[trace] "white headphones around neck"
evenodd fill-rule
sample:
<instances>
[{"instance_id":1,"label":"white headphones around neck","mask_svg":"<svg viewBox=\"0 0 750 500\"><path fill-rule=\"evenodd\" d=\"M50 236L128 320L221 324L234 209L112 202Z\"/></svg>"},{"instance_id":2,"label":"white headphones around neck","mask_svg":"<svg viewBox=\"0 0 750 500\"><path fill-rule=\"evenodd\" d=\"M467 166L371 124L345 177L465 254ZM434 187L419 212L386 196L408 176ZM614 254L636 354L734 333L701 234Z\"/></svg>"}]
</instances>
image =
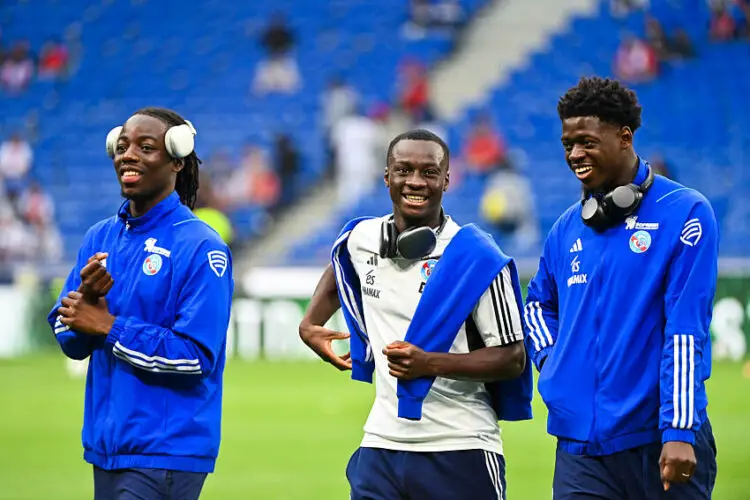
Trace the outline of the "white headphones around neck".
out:
<instances>
[{"instance_id":1,"label":"white headphones around neck","mask_svg":"<svg viewBox=\"0 0 750 500\"><path fill-rule=\"evenodd\" d=\"M185 158L193 152L194 148L194 138L197 132L193 125L190 121L186 120L185 124L170 127L165 134L165 143L166 149L170 156L174 158ZM122 125L114 128L107 134L106 141L106 152L110 158L114 158L116 149L117 142L122 130Z\"/></svg>"}]
</instances>

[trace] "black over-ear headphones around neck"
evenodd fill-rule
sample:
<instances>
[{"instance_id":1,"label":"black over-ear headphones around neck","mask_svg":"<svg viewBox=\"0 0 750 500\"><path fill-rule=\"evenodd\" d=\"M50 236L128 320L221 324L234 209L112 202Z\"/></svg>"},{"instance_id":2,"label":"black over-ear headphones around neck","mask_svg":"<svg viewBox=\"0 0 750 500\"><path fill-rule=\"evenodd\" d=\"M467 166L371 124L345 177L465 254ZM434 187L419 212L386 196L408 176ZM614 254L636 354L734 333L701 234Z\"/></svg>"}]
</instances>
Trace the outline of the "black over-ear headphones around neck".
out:
<instances>
[{"instance_id":1,"label":"black over-ear headphones around neck","mask_svg":"<svg viewBox=\"0 0 750 500\"><path fill-rule=\"evenodd\" d=\"M600 198L592 196L585 191L582 201L581 217L584 223L599 232L603 231L623 221L637 209L646 193L652 186L655 177L650 166L646 162L647 174L646 179L639 185L632 183L618 187L606 194Z\"/></svg>"},{"instance_id":2,"label":"black over-ear headphones around neck","mask_svg":"<svg viewBox=\"0 0 750 500\"><path fill-rule=\"evenodd\" d=\"M435 248L437 244L437 236L445 226L447 219L441 208L441 225L435 230L427 226L420 226L408 228L399 234L393 216L390 217L383 222L381 226L381 234L379 254L381 258L387 258L392 259L398 256L408 260L415 260L429 255Z\"/></svg>"}]
</instances>

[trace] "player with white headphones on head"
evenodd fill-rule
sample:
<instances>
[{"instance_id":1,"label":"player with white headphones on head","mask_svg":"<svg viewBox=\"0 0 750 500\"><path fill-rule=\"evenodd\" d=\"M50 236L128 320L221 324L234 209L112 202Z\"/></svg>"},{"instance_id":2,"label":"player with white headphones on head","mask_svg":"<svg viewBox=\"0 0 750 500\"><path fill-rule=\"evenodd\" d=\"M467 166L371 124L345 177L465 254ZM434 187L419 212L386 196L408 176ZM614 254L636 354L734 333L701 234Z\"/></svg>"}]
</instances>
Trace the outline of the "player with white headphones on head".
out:
<instances>
[{"instance_id":1,"label":"player with white headphones on head","mask_svg":"<svg viewBox=\"0 0 750 500\"><path fill-rule=\"evenodd\" d=\"M195 127L176 113L163 108L143 108L106 135L106 152L113 161L124 201L116 216L102 220L87 231L76 262L48 319L62 351L71 359L89 359L82 438L85 460L94 467L94 496L96 500L153 499L198 499L207 474L213 471L219 448L223 377L228 327L233 290L231 253L218 234L191 212L197 195L199 159L194 151Z\"/></svg>"}]
</instances>

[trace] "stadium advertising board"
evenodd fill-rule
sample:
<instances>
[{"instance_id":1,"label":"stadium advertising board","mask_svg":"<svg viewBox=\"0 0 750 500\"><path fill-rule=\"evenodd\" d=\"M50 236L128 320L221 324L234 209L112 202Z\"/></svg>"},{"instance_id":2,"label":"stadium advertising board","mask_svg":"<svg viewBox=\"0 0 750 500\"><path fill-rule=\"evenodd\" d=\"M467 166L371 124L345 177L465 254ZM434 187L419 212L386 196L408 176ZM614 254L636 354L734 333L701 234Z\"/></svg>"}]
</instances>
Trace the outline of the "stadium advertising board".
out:
<instances>
[{"instance_id":1,"label":"stadium advertising board","mask_svg":"<svg viewBox=\"0 0 750 500\"><path fill-rule=\"evenodd\" d=\"M270 359L287 358L301 358L314 356L298 339L297 328L322 270L315 268L265 268L253 270L237 283L237 289L245 295L235 299L233 325L235 354L243 358L265 357ZM711 328L713 339L713 358L739 361L747 357L747 347L750 342L750 276L723 276L718 279L715 304ZM329 328L345 331L346 327L342 316L336 315L329 324ZM528 276L521 279L525 291L525 285L529 280Z\"/></svg>"}]
</instances>

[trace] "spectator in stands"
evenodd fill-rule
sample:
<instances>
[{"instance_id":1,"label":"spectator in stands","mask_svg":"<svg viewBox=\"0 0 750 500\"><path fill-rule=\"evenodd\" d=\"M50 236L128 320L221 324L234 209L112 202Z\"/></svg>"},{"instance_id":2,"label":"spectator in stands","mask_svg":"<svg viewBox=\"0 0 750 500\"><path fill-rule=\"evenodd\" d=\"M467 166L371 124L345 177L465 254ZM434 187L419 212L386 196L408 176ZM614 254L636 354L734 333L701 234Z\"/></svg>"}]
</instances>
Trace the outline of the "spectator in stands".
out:
<instances>
[{"instance_id":1,"label":"spectator in stands","mask_svg":"<svg viewBox=\"0 0 750 500\"><path fill-rule=\"evenodd\" d=\"M60 41L56 39L50 39L41 49L39 61L38 75L40 79L54 79L66 76L68 70L69 56L66 46Z\"/></svg>"},{"instance_id":2,"label":"spectator in stands","mask_svg":"<svg viewBox=\"0 0 750 500\"><path fill-rule=\"evenodd\" d=\"M483 177L499 168L508 166L507 149L504 141L501 135L492 124L491 119L488 114L481 114L476 118L465 142L463 150L463 155L466 166L467 174L477 174Z\"/></svg>"},{"instance_id":3,"label":"spectator in stands","mask_svg":"<svg viewBox=\"0 0 750 500\"><path fill-rule=\"evenodd\" d=\"M465 21L465 14L459 0L438 0L434 1L426 0L410 0L410 18L405 27L405 35L409 38L422 38L430 32L440 32L452 37L458 34Z\"/></svg>"},{"instance_id":4,"label":"spectator in stands","mask_svg":"<svg viewBox=\"0 0 750 500\"><path fill-rule=\"evenodd\" d=\"M437 118L431 105L427 105L424 110L420 119L417 123L416 128L430 131L442 139L443 141L448 142L448 133L446 129Z\"/></svg>"},{"instance_id":5,"label":"spectator in stands","mask_svg":"<svg viewBox=\"0 0 750 500\"><path fill-rule=\"evenodd\" d=\"M610 12L615 17L624 17L637 10L647 10L650 5L650 0L610 0Z\"/></svg>"},{"instance_id":6,"label":"spectator in stands","mask_svg":"<svg viewBox=\"0 0 750 500\"><path fill-rule=\"evenodd\" d=\"M280 13L276 13L263 33L260 41L266 51L266 59L260 62L257 67L254 84L254 91L258 94L263 94L276 92L283 93L293 93L297 91L301 84L298 66L293 53L295 42L293 33L284 16Z\"/></svg>"},{"instance_id":7,"label":"spectator in stands","mask_svg":"<svg viewBox=\"0 0 750 500\"><path fill-rule=\"evenodd\" d=\"M733 8L733 15L736 21L737 26L736 30L736 34L738 38L750 39L750 0L736 0L736 3Z\"/></svg>"},{"instance_id":8,"label":"spectator in stands","mask_svg":"<svg viewBox=\"0 0 750 500\"><path fill-rule=\"evenodd\" d=\"M29 144L23 139L19 133L14 133L9 139L0 145L0 177L4 180L6 192L11 200L15 202L17 196L20 192L24 185L33 160L33 152Z\"/></svg>"},{"instance_id":9,"label":"spectator in stands","mask_svg":"<svg viewBox=\"0 0 750 500\"><path fill-rule=\"evenodd\" d=\"M5 264L29 260L34 256L35 249L33 237L29 230L17 216L10 203L6 201L0 200L0 233L2 236L0 239L0 264Z\"/></svg>"},{"instance_id":10,"label":"spectator in stands","mask_svg":"<svg viewBox=\"0 0 750 500\"><path fill-rule=\"evenodd\" d=\"M27 42L18 42L13 47L8 55L0 67L0 84L5 91L13 94L21 92L25 90L31 81L34 74L34 63L29 51L29 47Z\"/></svg>"},{"instance_id":11,"label":"spectator in stands","mask_svg":"<svg viewBox=\"0 0 750 500\"><path fill-rule=\"evenodd\" d=\"M487 186L482 196L480 208L483 217L497 229L503 235L509 238L514 252L523 252L535 247L539 240L539 230L534 209L532 190L528 179L517 171L510 162L506 162L503 167L492 174L488 181Z\"/></svg>"},{"instance_id":12,"label":"spectator in stands","mask_svg":"<svg viewBox=\"0 0 750 500\"><path fill-rule=\"evenodd\" d=\"M383 140L381 129L372 117L358 111L339 121L332 135L336 159L335 175L337 187L337 197L340 208L349 208L353 206L373 190L379 177L382 173L382 159L381 148Z\"/></svg>"},{"instance_id":13,"label":"spectator in stands","mask_svg":"<svg viewBox=\"0 0 750 500\"><path fill-rule=\"evenodd\" d=\"M644 40L631 36L627 36L623 41L617 51L615 59L615 73L619 79L632 83L641 83L650 81L658 74L658 59L655 50Z\"/></svg>"},{"instance_id":14,"label":"spectator in stands","mask_svg":"<svg viewBox=\"0 0 750 500\"><path fill-rule=\"evenodd\" d=\"M54 221L54 204L51 197L43 191L40 184L33 181L20 197L19 202L19 210L29 232L29 239L33 244L34 253L33 257L39 262L56 262L61 260L63 255L63 244L61 235L57 226Z\"/></svg>"},{"instance_id":15,"label":"spectator in stands","mask_svg":"<svg viewBox=\"0 0 750 500\"><path fill-rule=\"evenodd\" d=\"M279 200L281 187L279 177L270 167L266 152L260 147L251 143L245 145L243 155L238 168L225 180L220 191L220 198L222 202L222 206L229 210L248 205L256 205L268 209L275 207Z\"/></svg>"},{"instance_id":16,"label":"spectator in stands","mask_svg":"<svg viewBox=\"0 0 750 500\"><path fill-rule=\"evenodd\" d=\"M216 183L220 183L226 180L233 173L237 166L227 149L223 147L215 151L209 156L201 170L209 175L212 181Z\"/></svg>"},{"instance_id":17,"label":"spectator in stands","mask_svg":"<svg viewBox=\"0 0 750 500\"><path fill-rule=\"evenodd\" d=\"M412 123L416 123L423 114L425 109L429 104L430 98L428 77L425 69L419 61L408 59L400 66L399 85L399 99L401 107L410 117Z\"/></svg>"},{"instance_id":18,"label":"spectator in stands","mask_svg":"<svg viewBox=\"0 0 750 500\"><path fill-rule=\"evenodd\" d=\"M649 161L654 173L673 180L676 180L674 176L671 168L666 160L661 154L655 154L651 156Z\"/></svg>"},{"instance_id":19,"label":"spectator in stands","mask_svg":"<svg viewBox=\"0 0 750 500\"><path fill-rule=\"evenodd\" d=\"M663 27L660 21L651 15L646 15L646 26L645 28L646 40L653 49L658 60L661 61L665 61L671 58L671 54L670 43Z\"/></svg>"},{"instance_id":20,"label":"spectator in stands","mask_svg":"<svg viewBox=\"0 0 750 500\"><path fill-rule=\"evenodd\" d=\"M292 137L284 133L276 134L274 141L274 149L273 153L274 169L278 176L280 181L280 198L276 208L283 208L289 205L294 198L296 191L296 179L299 173L301 160L299 151Z\"/></svg>"},{"instance_id":21,"label":"spectator in stands","mask_svg":"<svg viewBox=\"0 0 750 500\"><path fill-rule=\"evenodd\" d=\"M686 30L682 28L675 29L675 34L671 42L671 51L674 58L681 59L692 59L696 54L693 44Z\"/></svg>"},{"instance_id":22,"label":"spectator in stands","mask_svg":"<svg viewBox=\"0 0 750 500\"><path fill-rule=\"evenodd\" d=\"M31 181L26 189L20 195L18 199L18 210L25 222L33 226L42 226L52 223L54 219L54 205L51 197L45 192L37 181Z\"/></svg>"},{"instance_id":23,"label":"spectator in stands","mask_svg":"<svg viewBox=\"0 0 750 500\"><path fill-rule=\"evenodd\" d=\"M231 222L224 212L221 208L220 197L215 194L213 187L213 181L210 175L204 169L200 169L199 174L199 189L196 195L196 201L193 213L218 233L226 245L231 245L234 238L234 229Z\"/></svg>"},{"instance_id":24,"label":"spectator in stands","mask_svg":"<svg viewBox=\"0 0 750 500\"><path fill-rule=\"evenodd\" d=\"M719 6L712 10L709 34L711 39L715 41L725 41L733 39L737 36L738 26L736 20L731 14L728 8L724 6Z\"/></svg>"},{"instance_id":25,"label":"spectator in stands","mask_svg":"<svg viewBox=\"0 0 750 500\"><path fill-rule=\"evenodd\" d=\"M329 80L328 85L322 96L323 123L328 156L328 164L332 171L335 169L335 150L332 138L333 131L338 123L344 118L354 112L356 108L358 100L357 92L350 86L339 76L335 76Z\"/></svg>"}]
</instances>

